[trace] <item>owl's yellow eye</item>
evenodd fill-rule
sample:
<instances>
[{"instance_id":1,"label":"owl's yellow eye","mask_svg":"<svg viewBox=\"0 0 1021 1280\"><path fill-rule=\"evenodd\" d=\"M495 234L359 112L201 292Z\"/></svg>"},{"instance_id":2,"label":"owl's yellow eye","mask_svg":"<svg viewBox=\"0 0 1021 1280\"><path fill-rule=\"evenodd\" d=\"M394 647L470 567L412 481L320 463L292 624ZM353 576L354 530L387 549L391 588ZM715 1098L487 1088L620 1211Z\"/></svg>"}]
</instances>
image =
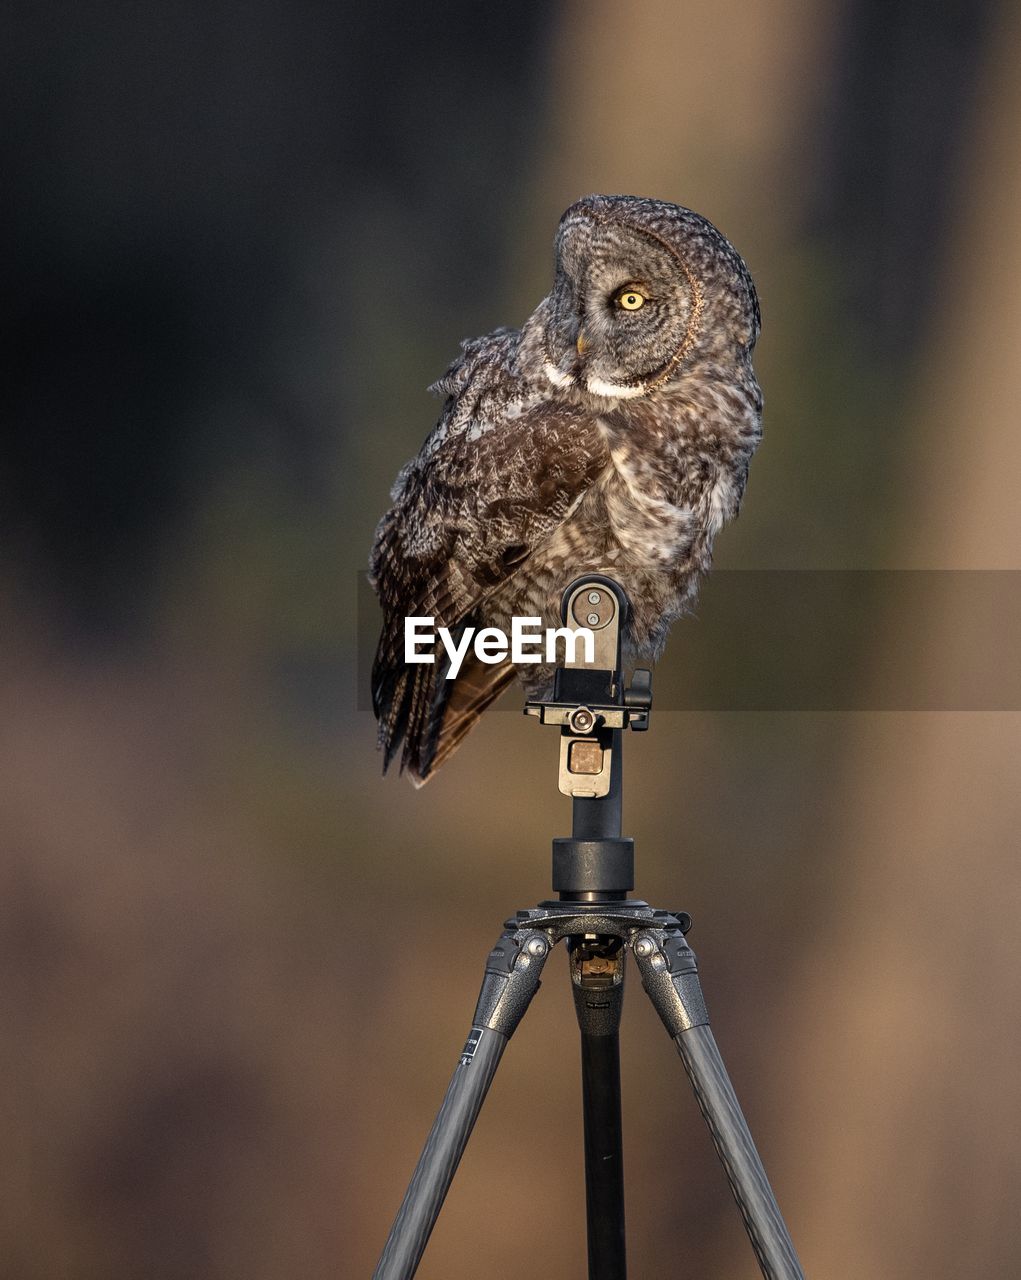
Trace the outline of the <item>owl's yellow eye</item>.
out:
<instances>
[{"instance_id":1,"label":"owl's yellow eye","mask_svg":"<svg viewBox=\"0 0 1021 1280\"><path fill-rule=\"evenodd\" d=\"M636 311L644 305L647 299L642 293L633 287L627 287L617 294L615 300L618 306L625 310Z\"/></svg>"}]
</instances>

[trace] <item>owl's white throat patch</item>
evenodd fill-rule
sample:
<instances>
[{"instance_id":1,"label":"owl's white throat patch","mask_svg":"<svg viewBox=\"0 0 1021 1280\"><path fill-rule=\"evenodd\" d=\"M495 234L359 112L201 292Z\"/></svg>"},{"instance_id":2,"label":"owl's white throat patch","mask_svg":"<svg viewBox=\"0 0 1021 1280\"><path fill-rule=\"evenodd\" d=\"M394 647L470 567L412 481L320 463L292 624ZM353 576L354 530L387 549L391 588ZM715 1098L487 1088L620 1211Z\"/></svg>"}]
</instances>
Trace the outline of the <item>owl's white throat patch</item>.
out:
<instances>
[{"instance_id":1,"label":"owl's white throat patch","mask_svg":"<svg viewBox=\"0 0 1021 1280\"><path fill-rule=\"evenodd\" d=\"M551 361L548 360L543 363L543 371L548 380L555 386L560 387L566 387L574 384L575 379L572 375L565 373L556 367Z\"/></svg>"},{"instance_id":2,"label":"owl's white throat patch","mask_svg":"<svg viewBox=\"0 0 1021 1280\"><path fill-rule=\"evenodd\" d=\"M642 395L646 389L643 383L628 385L612 384L594 375L590 375L586 377L586 386L590 393L607 398L618 399L628 399L637 397Z\"/></svg>"}]
</instances>

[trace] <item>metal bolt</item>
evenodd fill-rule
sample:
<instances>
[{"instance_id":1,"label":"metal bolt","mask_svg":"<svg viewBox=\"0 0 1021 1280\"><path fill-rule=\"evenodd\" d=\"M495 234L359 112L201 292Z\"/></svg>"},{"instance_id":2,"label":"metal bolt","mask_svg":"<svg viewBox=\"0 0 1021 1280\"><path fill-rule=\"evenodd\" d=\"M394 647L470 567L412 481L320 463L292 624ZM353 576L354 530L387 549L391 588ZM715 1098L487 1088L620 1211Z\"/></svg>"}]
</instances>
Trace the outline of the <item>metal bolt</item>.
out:
<instances>
[{"instance_id":1,"label":"metal bolt","mask_svg":"<svg viewBox=\"0 0 1021 1280\"><path fill-rule=\"evenodd\" d=\"M586 707L579 707L572 712L569 718L570 727L577 733L586 733L594 727L595 723L595 717L592 711Z\"/></svg>"},{"instance_id":2,"label":"metal bolt","mask_svg":"<svg viewBox=\"0 0 1021 1280\"><path fill-rule=\"evenodd\" d=\"M599 615L594 612L590 612L587 616L587 621L590 626L594 626L598 624L600 620Z\"/></svg>"},{"instance_id":3,"label":"metal bolt","mask_svg":"<svg viewBox=\"0 0 1021 1280\"><path fill-rule=\"evenodd\" d=\"M593 590L588 593L588 603L595 605L599 604L601 600L601 596L600 592Z\"/></svg>"},{"instance_id":4,"label":"metal bolt","mask_svg":"<svg viewBox=\"0 0 1021 1280\"><path fill-rule=\"evenodd\" d=\"M656 948L654 940L647 936L641 936L636 941L634 945L634 950L637 956L644 957L650 956Z\"/></svg>"},{"instance_id":5,"label":"metal bolt","mask_svg":"<svg viewBox=\"0 0 1021 1280\"><path fill-rule=\"evenodd\" d=\"M545 939L540 937L533 937L527 942L526 947L527 951L533 956L538 957L545 955L548 949L548 945Z\"/></svg>"}]
</instances>

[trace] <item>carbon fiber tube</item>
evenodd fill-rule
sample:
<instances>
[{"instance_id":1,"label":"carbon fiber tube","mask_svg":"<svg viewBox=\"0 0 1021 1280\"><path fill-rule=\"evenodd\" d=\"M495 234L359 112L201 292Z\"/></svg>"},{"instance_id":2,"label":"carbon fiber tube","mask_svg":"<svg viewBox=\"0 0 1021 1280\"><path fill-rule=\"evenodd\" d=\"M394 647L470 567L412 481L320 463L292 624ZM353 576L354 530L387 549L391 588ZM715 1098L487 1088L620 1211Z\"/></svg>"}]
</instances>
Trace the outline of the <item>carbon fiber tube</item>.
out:
<instances>
[{"instance_id":1,"label":"carbon fiber tube","mask_svg":"<svg viewBox=\"0 0 1021 1280\"><path fill-rule=\"evenodd\" d=\"M583 1033L581 1038L583 1075L583 1099L589 1280L626 1280L626 1265L619 1050L618 1035L591 1035Z\"/></svg>"},{"instance_id":2,"label":"carbon fiber tube","mask_svg":"<svg viewBox=\"0 0 1021 1280\"><path fill-rule=\"evenodd\" d=\"M803 1280L803 1272L725 1068L710 1027L706 1024L693 1027L678 1034L675 1041L741 1213L763 1275L769 1280Z\"/></svg>"},{"instance_id":3,"label":"carbon fiber tube","mask_svg":"<svg viewBox=\"0 0 1021 1280\"><path fill-rule=\"evenodd\" d=\"M465 1053L455 1070L373 1275L373 1280L411 1280L417 1268L509 1038L489 1028L473 1028Z\"/></svg>"}]
</instances>

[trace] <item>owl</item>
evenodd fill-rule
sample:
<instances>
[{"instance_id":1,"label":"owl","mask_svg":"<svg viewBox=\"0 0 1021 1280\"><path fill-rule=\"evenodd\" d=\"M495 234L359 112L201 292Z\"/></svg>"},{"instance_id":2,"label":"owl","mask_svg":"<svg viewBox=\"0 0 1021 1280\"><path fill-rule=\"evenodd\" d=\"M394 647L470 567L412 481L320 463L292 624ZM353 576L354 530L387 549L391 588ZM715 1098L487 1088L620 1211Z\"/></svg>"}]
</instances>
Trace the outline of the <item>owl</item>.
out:
<instances>
[{"instance_id":1,"label":"owl","mask_svg":"<svg viewBox=\"0 0 1021 1280\"><path fill-rule=\"evenodd\" d=\"M432 617L437 627L496 626L509 633L511 617L541 618L543 627L559 626L561 593L572 580L591 571L613 576L632 602L623 638L625 662L648 664L660 657L671 623L691 608L721 525L737 513L761 430L762 399L751 361L761 322L755 287L741 256L708 220L685 207L642 197L591 195L568 207L557 227L553 287L520 329L504 328L462 344L462 353L432 389L445 398L439 420L419 452L399 473L371 549L370 576L385 618L371 677L384 771L399 750L401 768L420 786L441 765L516 674L512 662L487 663L470 652L451 681L440 645L434 663L405 664L404 618ZM553 669L541 662L515 669L530 698L549 695Z\"/></svg>"}]
</instances>

